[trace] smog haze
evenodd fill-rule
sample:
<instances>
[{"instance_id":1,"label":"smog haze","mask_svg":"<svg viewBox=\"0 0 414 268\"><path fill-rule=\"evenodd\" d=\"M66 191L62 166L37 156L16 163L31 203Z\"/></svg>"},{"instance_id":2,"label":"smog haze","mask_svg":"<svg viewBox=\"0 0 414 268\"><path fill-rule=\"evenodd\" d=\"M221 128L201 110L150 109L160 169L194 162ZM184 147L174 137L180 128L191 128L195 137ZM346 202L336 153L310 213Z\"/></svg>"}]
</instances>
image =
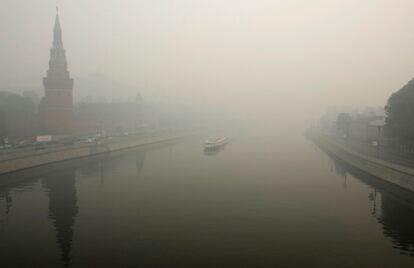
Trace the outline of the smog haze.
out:
<instances>
[{"instance_id":1,"label":"smog haze","mask_svg":"<svg viewBox=\"0 0 414 268\"><path fill-rule=\"evenodd\" d=\"M68 1L3 0L0 12L1 20L0 52L1 64L0 86L5 89L31 86L42 90L41 77L45 76L51 43L55 6L59 6L64 42L67 53L69 68L75 80L74 94L80 94L81 88L76 88L76 79L96 74L105 74L117 81L128 85L147 94L162 94L171 98L181 98L199 102L201 98L235 111L262 114L278 114L287 111L297 120L318 115L329 104L353 106L384 106L389 95L411 79L414 68L414 36L412 32L414 3L408 0L330 1L317 0L313 1L258 1L236 0L188 1L184 0L168 1L118 1L102 0ZM136 92L125 92L125 97L134 97Z\"/></svg>"}]
</instances>

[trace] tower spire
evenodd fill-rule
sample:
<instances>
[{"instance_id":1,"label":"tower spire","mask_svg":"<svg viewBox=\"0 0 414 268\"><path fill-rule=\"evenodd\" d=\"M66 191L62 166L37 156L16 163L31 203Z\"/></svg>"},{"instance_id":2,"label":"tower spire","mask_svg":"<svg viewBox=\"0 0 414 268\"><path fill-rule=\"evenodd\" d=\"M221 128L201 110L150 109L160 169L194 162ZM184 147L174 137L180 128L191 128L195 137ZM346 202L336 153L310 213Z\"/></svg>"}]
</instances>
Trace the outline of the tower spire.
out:
<instances>
[{"instance_id":1,"label":"tower spire","mask_svg":"<svg viewBox=\"0 0 414 268\"><path fill-rule=\"evenodd\" d=\"M58 12L58 8L56 5L56 12L55 23L53 31L53 47L63 47L62 36L62 32L60 24L59 16Z\"/></svg>"},{"instance_id":2,"label":"tower spire","mask_svg":"<svg viewBox=\"0 0 414 268\"><path fill-rule=\"evenodd\" d=\"M73 101L72 97L73 81L67 67L66 52L63 45L62 38L62 31L59 20L58 7L56 7L56 13L55 24L53 30L53 42L50 51L49 69L47 70L47 74L43 81L45 91L45 95L42 101L42 119L45 131L49 134L56 134L69 133L71 125L72 117Z\"/></svg>"},{"instance_id":3,"label":"tower spire","mask_svg":"<svg viewBox=\"0 0 414 268\"><path fill-rule=\"evenodd\" d=\"M60 24L59 18L59 14L57 12L53 32L53 40L52 47L50 51L49 69L46 80L50 78L56 79L55 78L63 79L68 83L68 87L71 88L71 84L68 70L67 69L66 52L63 45L62 36L62 30ZM56 11L58 12L58 7L56 7Z\"/></svg>"},{"instance_id":4,"label":"tower spire","mask_svg":"<svg viewBox=\"0 0 414 268\"><path fill-rule=\"evenodd\" d=\"M56 11L55 24L55 28L60 28L59 14L59 10L57 5L56 7Z\"/></svg>"}]
</instances>

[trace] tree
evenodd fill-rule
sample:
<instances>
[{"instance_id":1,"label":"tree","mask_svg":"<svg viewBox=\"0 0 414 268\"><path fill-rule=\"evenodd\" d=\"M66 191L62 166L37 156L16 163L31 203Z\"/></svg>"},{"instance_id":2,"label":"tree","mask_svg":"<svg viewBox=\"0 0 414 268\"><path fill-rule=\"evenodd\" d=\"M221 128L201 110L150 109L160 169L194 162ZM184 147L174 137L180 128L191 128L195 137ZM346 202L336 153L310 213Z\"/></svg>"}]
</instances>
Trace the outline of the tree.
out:
<instances>
[{"instance_id":1,"label":"tree","mask_svg":"<svg viewBox=\"0 0 414 268\"><path fill-rule=\"evenodd\" d=\"M394 138L400 141L414 141L414 79L410 81L398 91L392 94L389 99L385 108L386 114L387 115L385 127L384 126L385 135L391 138Z\"/></svg>"},{"instance_id":2,"label":"tree","mask_svg":"<svg viewBox=\"0 0 414 268\"><path fill-rule=\"evenodd\" d=\"M0 91L0 109L1 113L0 122L0 138L3 137L4 138L9 136L20 137L30 136L33 135L35 129L36 115L36 109L35 105L31 99L27 97L24 97L18 94L5 91Z\"/></svg>"}]
</instances>

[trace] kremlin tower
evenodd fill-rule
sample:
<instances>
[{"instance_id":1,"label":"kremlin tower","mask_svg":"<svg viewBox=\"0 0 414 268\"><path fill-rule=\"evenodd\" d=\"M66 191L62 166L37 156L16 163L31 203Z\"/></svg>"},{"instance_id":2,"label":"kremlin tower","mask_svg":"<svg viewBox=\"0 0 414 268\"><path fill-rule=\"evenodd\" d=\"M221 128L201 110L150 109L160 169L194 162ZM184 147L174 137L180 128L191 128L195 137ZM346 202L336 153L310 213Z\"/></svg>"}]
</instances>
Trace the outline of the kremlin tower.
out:
<instances>
[{"instance_id":1,"label":"kremlin tower","mask_svg":"<svg viewBox=\"0 0 414 268\"><path fill-rule=\"evenodd\" d=\"M67 68L66 52L63 46L62 37L62 32L58 12L55 19L55 23L53 31L53 43L50 52L49 68L46 77L43 78L43 82L45 93L40 105L40 111L42 127L42 133L50 135L57 135L70 134L73 129L73 99L72 95L74 82Z\"/></svg>"}]
</instances>

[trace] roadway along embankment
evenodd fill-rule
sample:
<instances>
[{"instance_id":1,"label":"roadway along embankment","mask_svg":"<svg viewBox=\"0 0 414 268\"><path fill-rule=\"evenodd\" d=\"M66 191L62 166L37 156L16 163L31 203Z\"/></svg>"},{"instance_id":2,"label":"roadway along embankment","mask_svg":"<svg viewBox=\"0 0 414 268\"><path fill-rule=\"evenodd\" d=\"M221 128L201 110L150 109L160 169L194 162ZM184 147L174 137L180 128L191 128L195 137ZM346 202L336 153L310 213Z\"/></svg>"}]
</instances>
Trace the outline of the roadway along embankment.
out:
<instances>
[{"instance_id":1,"label":"roadway along embankment","mask_svg":"<svg viewBox=\"0 0 414 268\"><path fill-rule=\"evenodd\" d=\"M404 189L414 192L414 169L393 163L386 161L357 152L344 145L338 143L327 136L317 132L313 132L306 135L320 147L343 161L364 172Z\"/></svg>"},{"instance_id":2,"label":"roadway along embankment","mask_svg":"<svg viewBox=\"0 0 414 268\"><path fill-rule=\"evenodd\" d=\"M176 141L191 136L195 135L195 133L187 133L185 134L163 136L145 137L141 137L132 135L124 137L120 137L109 140L87 144L81 144L41 150L33 150L16 154L12 154L7 158L0 159L0 175L40 166L73 159L89 157L101 154L149 145Z\"/></svg>"}]
</instances>

